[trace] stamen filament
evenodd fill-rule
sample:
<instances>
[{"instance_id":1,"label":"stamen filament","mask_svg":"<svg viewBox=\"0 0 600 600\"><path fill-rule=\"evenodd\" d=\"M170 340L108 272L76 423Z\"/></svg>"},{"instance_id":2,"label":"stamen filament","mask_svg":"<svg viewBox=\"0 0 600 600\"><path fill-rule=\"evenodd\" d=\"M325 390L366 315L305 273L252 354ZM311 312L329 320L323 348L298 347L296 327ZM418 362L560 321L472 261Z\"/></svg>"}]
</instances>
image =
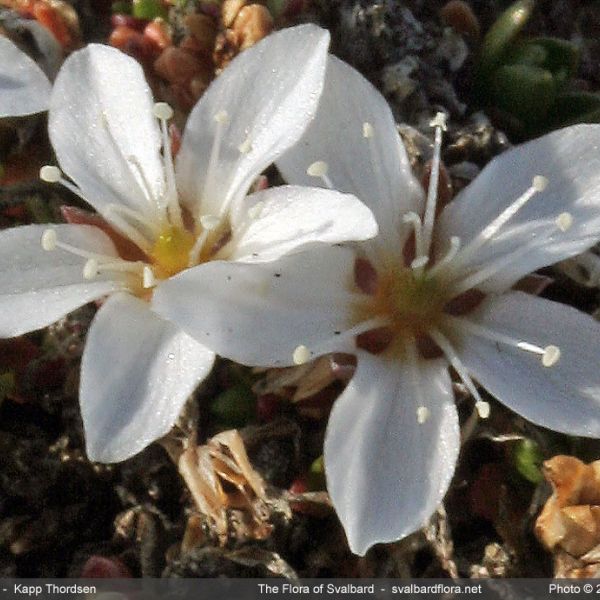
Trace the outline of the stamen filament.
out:
<instances>
[{"instance_id":1,"label":"stamen filament","mask_svg":"<svg viewBox=\"0 0 600 600\"><path fill-rule=\"evenodd\" d=\"M500 257L464 278L459 280L453 284L453 291L455 295L459 295L476 287L489 279L510 264L531 251L531 246L525 245L505 255ZM572 220L565 216L569 213L563 213L556 219L555 223L557 230L564 233L566 230L565 225L572 224ZM540 236L538 244L552 237L556 232L556 230L551 230ZM454 267L457 262L452 262ZM460 253L458 258L462 255Z\"/></svg>"},{"instance_id":2,"label":"stamen filament","mask_svg":"<svg viewBox=\"0 0 600 600\"><path fill-rule=\"evenodd\" d=\"M430 415L430 409L426 406L422 388L422 378L418 368L419 360L418 351L414 337L409 337L405 342L405 353L410 371L411 382L416 398L417 407L416 412L416 420L419 425L425 424Z\"/></svg>"},{"instance_id":3,"label":"stamen filament","mask_svg":"<svg viewBox=\"0 0 600 600\"><path fill-rule=\"evenodd\" d=\"M444 353L446 357L461 379L471 394L476 400L476 407L481 418L487 418L489 415L489 403L483 401L475 385L468 372L451 343L438 329L431 329L428 333Z\"/></svg>"},{"instance_id":4,"label":"stamen filament","mask_svg":"<svg viewBox=\"0 0 600 600\"><path fill-rule=\"evenodd\" d=\"M436 211L440 166L440 161L442 141L442 133L446 128L446 118L444 114L439 111L431 124L435 129L434 149L431 167L426 205L423 221L423 245L421 255L428 256L430 250Z\"/></svg>"},{"instance_id":5,"label":"stamen filament","mask_svg":"<svg viewBox=\"0 0 600 600\"><path fill-rule=\"evenodd\" d=\"M115 205L110 205L101 214L104 218L110 221L112 225L116 228L131 241L141 249L145 254L150 255L152 250L152 245L146 237L120 215L118 211L110 210L110 207ZM147 225L148 221L144 221L144 224Z\"/></svg>"},{"instance_id":6,"label":"stamen filament","mask_svg":"<svg viewBox=\"0 0 600 600\"><path fill-rule=\"evenodd\" d=\"M412 226L414 231L415 237L415 253L416 257L424 256L422 252L423 244L422 222L420 216L416 213L412 211L404 214L402 219L405 224Z\"/></svg>"},{"instance_id":7,"label":"stamen filament","mask_svg":"<svg viewBox=\"0 0 600 600\"><path fill-rule=\"evenodd\" d=\"M307 170L307 174L312 177L320 178L328 189L333 189L333 185L331 179L327 176L328 170L328 164L323 161L316 161L309 166Z\"/></svg>"},{"instance_id":8,"label":"stamen filament","mask_svg":"<svg viewBox=\"0 0 600 600\"><path fill-rule=\"evenodd\" d=\"M208 194L213 192L213 187L216 175L221 149L225 125L228 123L229 118L228 114L224 109L214 115L214 120L216 124L215 136L213 142L202 193L202 198L206 198ZM229 200L227 197L223 203L222 211L228 209ZM199 221L201 215L199 213L197 217Z\"/></svg>"},{"instance_id":9,"label":"stamen filament","mask_svg":"<svg viewBox=\"0 0 600 600\"><path fill-rule=\"evenodd\" d=\"M163 163L165 171L166 189L166 197L168 214L172 224L181 229L184 227L182 217L181 210L178 199L172 150L167 121L173 117L173 109L166 103L161 103L154 104L154 113L160 123L162 140L163 156Z\"/></svg>"},{"instance_id":10,"label":"stamen filament","mask_svg":"<svg viewBox=\"0 0 600 600\"><path fill-rule=\"evenodd\" d=\"M538 175L533 178L531 187L527 190L489 224L470 242L461 250L455 258L452 265L455 269L458 265L462 265L466 260L472 256L495 236L498 231L524 207L531 198L545 189L547 185L547 179L542 176Z\"/></svg>"},{"instance_id":11,"label":"stamen filament","mask_svg":"<svg viewBox=\"0 0 600 600\"><path fill-rule=\"evenodd\" d=\"M474 322L464 317L458 317L445 315L445 321L457 330L467 331L471 334L493 342L507 345L514 348L540 356L543 366L548 367L554 366L558 361L560 357L560 348L555 345L550 345L543 347L537 345L530 342L517 339Z\"/></svg>"},{"instance_id":12,"label":"stamen filament","mask_svg":"<svg viewBox=\"0 0 600 600\"><path fill-rule=\"evenodd\" d=\"M435 276L452 262L459 251L460 250L461 240L458 236L452 236L450 239L450 247L445 255L437 262L427 271L427 277L430 278Z\"/></svg>"}]
</instances>

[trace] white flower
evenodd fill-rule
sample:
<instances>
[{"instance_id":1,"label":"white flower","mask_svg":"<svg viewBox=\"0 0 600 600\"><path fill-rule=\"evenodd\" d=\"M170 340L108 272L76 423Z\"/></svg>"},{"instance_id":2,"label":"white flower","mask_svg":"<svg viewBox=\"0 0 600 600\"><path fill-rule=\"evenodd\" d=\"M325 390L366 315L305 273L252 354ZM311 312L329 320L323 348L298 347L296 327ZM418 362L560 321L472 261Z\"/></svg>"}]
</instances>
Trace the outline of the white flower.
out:
<instances>
[{"instance_id":1,"label":"white flower","mask_svg":"<svg viewBox=\"0 0 600 600\"><path fill-rule=\"evenodd\" d=\"M209 88L189 117L177 163L173 165L167 123L172 111L165 103L154 104L140 67L133 59L108 46L92 45L69 56L56 79L48 113L50 136L60 165L73 182L66 180L57 167L45 166L40 175L47 181L60 182L94 207L100 216L80 220L92 224L32 225L0 232L0 336L7 337L44 327L86 302L110 295L92 322L82 360L80 396L88 456L93 460L111 462L127 458L169 431L191 391L210 371L215 355L209 338L199 343L150 310L150 301L168 278L189 267L203 268L211 261L265 262L315 243L363 239L376 235L377 226L369 210L354 197L321 189L289 186L264 190L245 198L249 186L269 164L298 139L316 110L325 72L328 33L314 26L302 26L277 33L240 55ZM203 295L195 294L192 309L202 311ZM251 336L260 344L261 332L253 329Z\"/></svg>"},{"instance_id":2,"label":"white flower","mask_svg":"<svg viewBox=\"0 0 600 600\"><path fill-rule=\"evenodd\" d=\"M187 272L168 282L172 298L177 292L187 302L190 290L211 290L211 303L179 325L198 339L209 334L216 350L232 359L268 365L277 357L287 356L287 364L300 363L327 351L355 352L358 370L335 404L329 419L324 452L328 489L353 551L362 555L373 543L397 540L421 527L442 500L451 480L460 447L459 426L448 368L451 364L476 399L480 416L485 417L491 407L480 398L472 377L502 402L531 421L555 430L583 436L600 436L600 370L598 366L600 324L575 309L512 289L529 272L585 250L600 239L600 125L583 125L564 129L516 148L494 159L473 183L436 217L435 188L429 191L427 202L412 174L390 110L378 92L349 66L331 57L318 113L302 140L277 164L288 181L304 183L320 179L324 185L355 194L374 211L381 231L377 239L361 244L357 261L348 248L332 248L281 259L277 267L281 277L273 283L269 265L262 266L262 280L246 266L213 264L201 273ZM438 168L443 119L438 120L434 170ZM263 340L259 348L251 340L249 332L260 326ZM270 285L259 302L249 303L262 283ZM175 302L161 311L170 316L179 306ZM229 317L220 308L227 297ZM231 331L222 329L221 320L229 324Z\"/></svg>"},{"instance_id":3,"label":"white flower","mask_svg":"<svg viewBox=\"0 0 600 600\"><path fill-rule=\"evenodd\" d=\"M37 64L8 39L0 35L0 118L22 116L47 110L51 87L49 80Z\"/></svg>"}]
</instances>

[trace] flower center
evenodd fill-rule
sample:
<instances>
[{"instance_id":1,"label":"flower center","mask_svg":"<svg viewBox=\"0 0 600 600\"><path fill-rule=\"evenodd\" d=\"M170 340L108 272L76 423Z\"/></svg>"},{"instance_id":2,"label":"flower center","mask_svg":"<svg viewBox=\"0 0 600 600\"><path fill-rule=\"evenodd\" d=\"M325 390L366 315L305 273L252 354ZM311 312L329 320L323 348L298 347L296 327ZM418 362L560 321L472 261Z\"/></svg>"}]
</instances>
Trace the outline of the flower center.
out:
<instances>
[{"instance_id":1,"label":"flower center","mask_svg":"<svg viewBox=\"0 0 600 600\"><path fill-rule=\"evenodd\" d=\"M193 247L195 242L195 238L192 233L184 229L172 226L167 226L158 236L150 252L149 256L153 264L153 268L156 275L159 279L164 279L172 276L188 267L190 251Z\"/></svg>"},{"instance_id":2,"label":"flower center","mask_svg":"<svg viewBox=\"0 0 600 600\"><path fill-rule=\"evenodd\" d=\"M389 328L395 336L416 338L424 334L433 326L439 324L447 297L436 278L430 278L409 268L401 267L389 269L381 274L376 293L369 303L369 313L374 314L385 315L389 322Z\"/></svg>"}]
</instances>

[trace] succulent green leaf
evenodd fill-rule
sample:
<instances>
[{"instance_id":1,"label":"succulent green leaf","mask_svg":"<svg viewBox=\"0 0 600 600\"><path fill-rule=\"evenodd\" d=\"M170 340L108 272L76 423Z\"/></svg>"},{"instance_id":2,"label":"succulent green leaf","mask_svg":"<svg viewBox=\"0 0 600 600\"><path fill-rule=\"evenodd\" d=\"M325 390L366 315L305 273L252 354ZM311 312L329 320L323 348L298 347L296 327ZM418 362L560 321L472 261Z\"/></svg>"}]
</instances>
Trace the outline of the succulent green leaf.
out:
<instances>
[{"instance_id":1,"label":"succulent green leaf","mask_svg":"<svg viewBox=\"0 0 600 600\"><path fill-rule=\"evenodd\" d=\"M505 65L495 71L491 84L492 97L494 105L527 124L534 124L544 120L556 98L556 84L552 75L549 71L538 67L517 64L519 65Z\"/></svg>"},{"instance_id":2,"label":"succulent green leaf","mask_svg":"<svg viewBox=\"0 0 600 600\"><path fill-rule=\"evenodd\" d=\"M541 482L543 478L541 467L543 460L543 455L537 443L530 439L523 439L516 444L513 451L513 457L514 465L519 474L532 483L536 484Z\"/></svg>"},{"instance_id":3,"label":"succulent green leaf","mask_svg":"<svg viewBox=\"0 0 600 600\"><path fill-rule=\"evenodd\" d=\"M535 5L535 0L517 0L500 16L492 26L486 35L483 41L479 59L478 70L480 77L487 77L502 61L511 44L527 22L532 12Z\"/></svg>"}]
</instances>

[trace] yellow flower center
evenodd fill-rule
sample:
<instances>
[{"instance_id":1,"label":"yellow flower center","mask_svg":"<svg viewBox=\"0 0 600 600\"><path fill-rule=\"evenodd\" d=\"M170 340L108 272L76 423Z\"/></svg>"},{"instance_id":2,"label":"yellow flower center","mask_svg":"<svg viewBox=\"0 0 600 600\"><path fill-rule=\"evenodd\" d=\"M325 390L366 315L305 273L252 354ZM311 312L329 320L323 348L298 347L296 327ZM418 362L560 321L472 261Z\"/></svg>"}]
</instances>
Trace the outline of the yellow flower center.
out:
<instances>
[{"instance_id":1,"label":"yellow flower center","mask_svg":"<svg viewBox=\"0 0 600 600\"><path fill-rule=\"evenodd\" d=\"M448 295L440 286L438 281L434 278L429 278L409 268L400 267L381 274L377 292L372 299L371 312L388 319L390 323L389 327L395 335L401 338L409 337L413 338L425 333L431 328L437 326L443 314L443 309L448 299Z\"/></svg>"},{"instance_id":2,"label":"yellow flower center","mask_svg":"<svg viewBox=\"0 0 600 600\"><path fill-rule=\"evenodd\" d=\"M174 275L188 267L190 251L194 245L195 239L192 233L184 229L168 226L158 237L151 251L150 256L156 276L160 279L164 279Z\"/></svg>"}]
</instances>

